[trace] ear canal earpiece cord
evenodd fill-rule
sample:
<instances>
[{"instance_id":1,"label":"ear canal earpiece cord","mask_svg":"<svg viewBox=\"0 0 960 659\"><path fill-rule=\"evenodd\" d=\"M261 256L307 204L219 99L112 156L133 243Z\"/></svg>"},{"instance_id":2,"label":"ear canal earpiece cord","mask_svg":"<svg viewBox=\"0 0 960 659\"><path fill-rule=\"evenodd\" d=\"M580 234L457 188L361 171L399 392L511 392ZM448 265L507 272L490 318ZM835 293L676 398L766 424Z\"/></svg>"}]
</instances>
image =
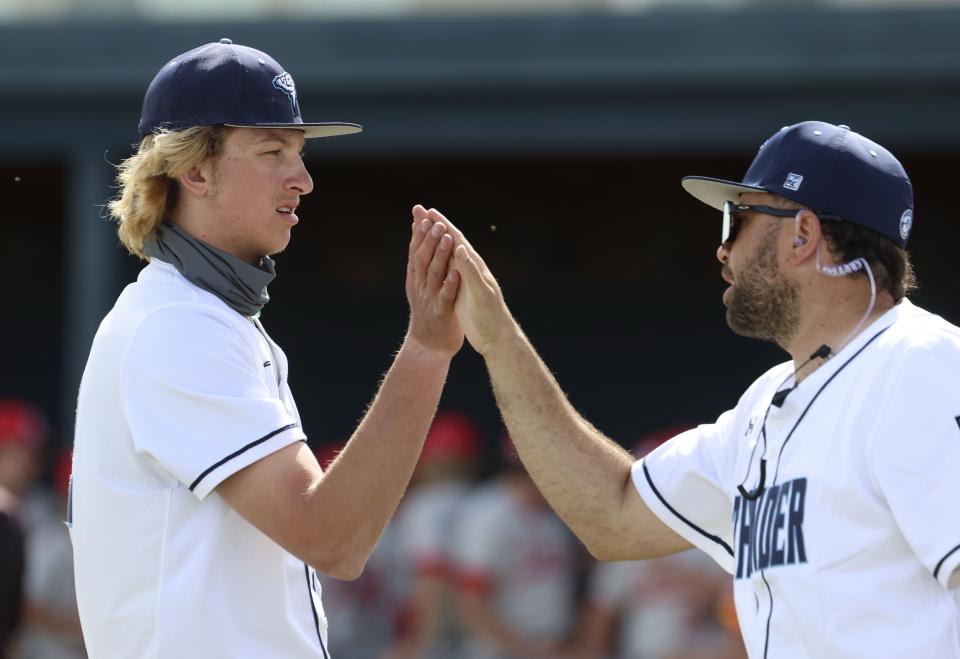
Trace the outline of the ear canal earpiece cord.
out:
<instances>
[{"instance_id":1,"label":"ear canal earpiece cord","mask_svg":"<svg viewBox=\"0 0 960 659\"><path fill-rule=\"evenodd\" d=\"M876 300L876 285L875 278L869 263L865 258L859 257L847 263L835 266L821 265L820 254L820 247L822 243L818 241L816 252L816 270L825 276L836 277L850 275L862 269L866 271L871 288L870 300L866 311L857 324L840 343L833 354L842 350L859 331L870 316L874 308Z\"/></svg>"},{"instance_id":2,"label":"ear canal earpiece cord","mask_svg":"<svg viewBox=\"0 0 960 659\"><path fill-rule=\"evenodd\" d=\"M850 275L865 268L870 283L871 295L867 310L856 325L841 342L835 351L825 344L820 346L805 362L795 369L793 377L815 359L827 359L844 348L862 327L874 309L876 298L876 282L871 266L865 258L861 257L842 265L822 265L820 258L820 243L818 241L816 255L816 270L826 276L837 277ZM753 491L747 491L744 485L749 477L758 442L754 446L744 480L737 488L743 498L752 501L758 499L765 490L766 462L764 455L767 447L765 429L765 423L771 406L768 406L761 427L761 434L764 444L759 467L759 484ZM771 405L782 406L787 396L796 386L781 389L788 379L781 383L771 400Z\"/></svg>"}]
</instances>

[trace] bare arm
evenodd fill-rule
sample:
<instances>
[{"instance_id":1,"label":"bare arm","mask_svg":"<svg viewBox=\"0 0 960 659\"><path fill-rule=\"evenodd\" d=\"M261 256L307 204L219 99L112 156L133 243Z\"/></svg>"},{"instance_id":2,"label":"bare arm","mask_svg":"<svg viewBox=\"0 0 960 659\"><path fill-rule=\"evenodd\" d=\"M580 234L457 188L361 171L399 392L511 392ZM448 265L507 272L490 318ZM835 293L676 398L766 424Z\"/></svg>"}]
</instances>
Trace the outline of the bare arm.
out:
<instances>
[{"instance_id":1,"label":"bare arm","mask_svg":"<svg viewBox=\"0 0 960 659\"><path fill-rule=\"evenodd\" d=\"M237 472L218 486L217 491L235 510L273 540L320 571L346 580L358 577L408 484L441 393L451 359L463 343L463 335L452 308L460 278L448 269L453 242L443 224L426 220L413 224L406 287L411 309L410 327L405 340L361 423L337 459L323 472L306 445L291 445Z\"/></svg>"},{"instance_id":2,"label":"bare arm","mask_svg":"<svg viewBox=\"0 0 960 659\"><path fill-rule=\"evenodd\" d=\"M677 552L691 545L659 520L641 499L631 481L632 456L578 415L508 310L495 278L463 235L439 213L431 209L425 216L446 223L457 240L454 265L462 279L455 310L471 345L484 357L498 404L520 458L550 504L596 558L603 560L639 559Z\"/></svg>"}]
</instances>

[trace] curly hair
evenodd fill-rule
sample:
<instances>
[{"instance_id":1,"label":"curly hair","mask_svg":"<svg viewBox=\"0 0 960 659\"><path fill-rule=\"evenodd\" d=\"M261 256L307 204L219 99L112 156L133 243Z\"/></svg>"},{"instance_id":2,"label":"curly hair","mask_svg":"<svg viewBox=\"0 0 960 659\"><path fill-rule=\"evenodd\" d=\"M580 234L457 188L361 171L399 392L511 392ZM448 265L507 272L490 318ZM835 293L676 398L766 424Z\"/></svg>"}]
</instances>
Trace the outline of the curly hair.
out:
<instances>
[{"instance_id":1,"label":"curly hair","mask_svg":"<svg viewBox=\"0 0 960 659\"><path fill-rule=\"evenodd\" d=\"M885 290L890 293L894 302L898 302L918 287L918 281L915 275L908 251L883 234L862 225L842 220L829 220L820 218L821 227L830 254L837 263L848 263L862 256L869 263L879 290ZM774 195L775 199L771 202L776 206L791 209L806 209L816 213L818 211L778 195ZM858 270L851 275L857 277L867 277L866 271Z\"/></svg>"},{"instance_id":2,"label":"curly hair","mask_svg":"<svg viewBox=\"0 0 960 659\"><path fill-rule=\"evenodd\" d=\"M179 131L162 131L143 137L136 153L122 162L118 167L117 181L119 194L107 204L108 213L118 224L118 237L129 252L144 260L148 260L143 251L145 240L154 232L161 221L170 217L176 206L179 190L177 178L208 159L221 154L225 139L231 129L221 126L201 126Z\"/></svg>"},{"instance_id":3,"label":"curly hair","mask_svg":"<svg viewBox=\"0 0 960 659\"><path fill-rule=\"evenodd\" d=\"M878 289L888 291L896 303L916 288L918 284L908 252L889 238L870 228L847 221L821 219L821 226L831 255L838 263L847 263L861 256L870 264ZM865 272L860 270L854 276L866 276Z\"/></svg>"}]
</instances>

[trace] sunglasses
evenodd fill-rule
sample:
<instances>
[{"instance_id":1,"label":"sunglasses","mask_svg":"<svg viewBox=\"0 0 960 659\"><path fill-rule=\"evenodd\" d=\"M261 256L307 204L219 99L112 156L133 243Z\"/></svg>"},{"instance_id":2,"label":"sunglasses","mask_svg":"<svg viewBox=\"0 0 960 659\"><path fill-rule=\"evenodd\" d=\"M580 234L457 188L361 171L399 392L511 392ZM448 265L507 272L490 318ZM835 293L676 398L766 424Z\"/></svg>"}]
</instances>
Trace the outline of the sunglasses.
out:
<instances>
[{"instance_id":1,"label":"sunglasses","mask_svg":"<svg viewBox=\"0 0 960 659\"><path fill-rule=\"evenodd\" d=\"M800 209L785 209L762 205L751 205L735 203L730 201L724 201L723 211L722 244L733 243L744 220L736 214L750 211L781 218L795 218ZM841 220L839 216L816 213L820 219Z\"/></svg>"}]
</instances>

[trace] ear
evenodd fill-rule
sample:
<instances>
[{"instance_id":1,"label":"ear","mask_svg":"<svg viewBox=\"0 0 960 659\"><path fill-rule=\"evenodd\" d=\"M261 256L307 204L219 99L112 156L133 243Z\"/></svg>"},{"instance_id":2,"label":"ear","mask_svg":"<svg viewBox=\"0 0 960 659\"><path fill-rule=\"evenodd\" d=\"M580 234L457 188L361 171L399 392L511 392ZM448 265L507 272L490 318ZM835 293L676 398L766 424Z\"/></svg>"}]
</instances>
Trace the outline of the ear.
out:
<instances>
[{"instance_id":1,"label":"ear","mask_svg":"<svg viewBox=\"0 0 960 659\"><path fill-rule=\"evenodd\" d=\"M177 179L181 189L182 193L200 197L206 197L213 191L213 174L212 159L207 159L199 165L192 168L185 173L181 175Z\"/></svg>"},{"instance_id":2,"label":"ear","mask_svg":"<svg viewBox=\"0 0 960 659\"><path fill-rule=\"evenodd\" d=\"M800 265L809 258L815 256L817 246L822 236L822 230L819 218L812 212L808 210L798 210L794 222L794 233L790 251L786 261L792 265Z\"/></svg>"}]
</instances>

